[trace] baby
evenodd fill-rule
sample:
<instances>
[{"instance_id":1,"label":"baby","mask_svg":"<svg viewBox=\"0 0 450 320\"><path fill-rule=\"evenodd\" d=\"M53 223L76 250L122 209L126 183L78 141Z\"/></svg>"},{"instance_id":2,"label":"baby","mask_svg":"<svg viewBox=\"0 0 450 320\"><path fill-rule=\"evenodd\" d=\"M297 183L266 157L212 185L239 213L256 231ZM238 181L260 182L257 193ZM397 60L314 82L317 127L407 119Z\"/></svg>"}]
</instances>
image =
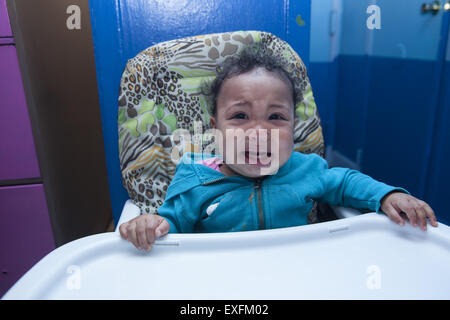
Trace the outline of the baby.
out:
<instances>
[{"instance_id":1,"label":"baby","mask_svg":"<svg viewBox=\"0 0 450 320\"><path fill-rule=\"evenodd\" d=\"M432 226L437 227L435 214L428 204L412 196L405 189L389 186L357 171L344 168L328 168L326 161L315 154L304 154L294 151L294 124L296 117L295 106L297 98L292 79L283 67L283 63L262 50L249 49L237 57L228 60L212 84L213 108L211 112L211 127L221 133L222 153L217 156L210 154L192 162L199 154L185 153L168 188L164 203L158 210L158 214L144 214L119 226L121 236L134 244L137 248L149 251L156 238L162 237L169 232L175 233L244 231L295 226L307 224L307 217L315 201L385 213L391 219L402 226L406 223L400 214L405 213L412 226L420 226L425 232L428 218ZM240 130L246 134L240 148L235 134L229 134Z\"/></svg>"}]
</instances>

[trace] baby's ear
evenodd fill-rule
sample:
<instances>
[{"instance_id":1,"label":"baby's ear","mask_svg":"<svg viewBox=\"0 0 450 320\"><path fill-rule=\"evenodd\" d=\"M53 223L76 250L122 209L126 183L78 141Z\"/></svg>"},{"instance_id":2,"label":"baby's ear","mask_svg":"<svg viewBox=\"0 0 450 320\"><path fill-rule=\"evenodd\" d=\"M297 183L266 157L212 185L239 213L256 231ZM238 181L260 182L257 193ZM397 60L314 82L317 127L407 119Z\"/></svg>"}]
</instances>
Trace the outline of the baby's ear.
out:
<instances>
[{"instance_id":1,"label":"baby's ear","mask_svg":"<svg viewBox=\"0 0 450 320\"><path fill-rule=\"evenodd\" d=\"M216 121L214 117L210 117L210 127L212 128L216 128Z\"/></svg>"}]
</instances>

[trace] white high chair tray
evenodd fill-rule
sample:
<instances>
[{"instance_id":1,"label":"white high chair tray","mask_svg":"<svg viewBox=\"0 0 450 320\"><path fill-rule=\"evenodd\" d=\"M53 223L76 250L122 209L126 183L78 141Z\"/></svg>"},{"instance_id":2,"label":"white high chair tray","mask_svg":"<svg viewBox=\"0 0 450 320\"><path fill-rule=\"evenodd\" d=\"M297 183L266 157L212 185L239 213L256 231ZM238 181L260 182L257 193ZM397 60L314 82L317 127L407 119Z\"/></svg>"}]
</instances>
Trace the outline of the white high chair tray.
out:
<instances>
[{"instance_id":1,"label":"white high chair tray","mask_svg":"<svg viewBox=\"0 0 450 320\"><path fill-rule=\"evenodd\" d=\"M18 281L3 298L8 299L349 299L450 299L450 228L442 223L436 228L428 226L427 233L408 225L400 227L383 215L370 213L355 217L312 225L260 231L210 234L170 234L158 242L151 252L138 251L132 244L120 238L119 233L104 233L79 239L58 248L46 256Z\"/></svg>"}]
</instances>

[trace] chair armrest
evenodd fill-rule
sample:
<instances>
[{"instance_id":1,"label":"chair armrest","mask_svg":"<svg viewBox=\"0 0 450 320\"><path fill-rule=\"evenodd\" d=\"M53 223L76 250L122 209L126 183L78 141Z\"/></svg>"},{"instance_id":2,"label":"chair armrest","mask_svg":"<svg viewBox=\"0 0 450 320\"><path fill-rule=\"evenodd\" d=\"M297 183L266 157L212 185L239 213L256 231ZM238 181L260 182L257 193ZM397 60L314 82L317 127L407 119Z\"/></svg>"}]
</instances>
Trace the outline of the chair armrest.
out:
<instances>
[{"instance_id":1,"label":"chair armrest","mask_svg":"<svg viewBox=\"0 0 450 320\"><path fill-rule=\"evenodd\" d=\"M119 232L119 226L124 223L129 221L134 218L140 215L140 208L134 204L132 200L127 200L124 206L119 220L116 227L115 232Z\"/></svg>"}]
</instances>

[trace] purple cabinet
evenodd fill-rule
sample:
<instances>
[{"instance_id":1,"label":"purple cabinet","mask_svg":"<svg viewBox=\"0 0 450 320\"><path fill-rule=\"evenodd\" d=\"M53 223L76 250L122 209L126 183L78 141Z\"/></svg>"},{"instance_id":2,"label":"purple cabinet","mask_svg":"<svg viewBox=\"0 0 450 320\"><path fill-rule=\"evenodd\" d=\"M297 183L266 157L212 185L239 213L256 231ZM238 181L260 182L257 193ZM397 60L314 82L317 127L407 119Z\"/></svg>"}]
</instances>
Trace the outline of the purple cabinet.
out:
<instances>
[{"instance_id":1,"label":"purple cabinet","mask_svg":"<svg viewBox=\"0 0 450 320\"><path fill-rule=\"evenodd\" d=\"M12 33L9 21L9 18L6 5L6 0L0 0L0 37L12 37Z\"/></svg>"},{"instance_id":2,"label":"purple cabinet","mask_svg":"<svg viewBox=\"0 0 450 320\"><path fill-rule=\"evenodd\" d=\"M39 180L40 174L31 127L27 104L25 97L19 65L6 6L6 0L0 0L0 187L0 297L28 270L55 247L51 225L44 190L42 184L17 185L31 179Z\"/></svg>"},{"instance_id":3,"label":"purple cabinet","mask_svg":"<svg viewBox=\"0 0 450 320\"><path fill-rule=\"evenodd\" d=\"M0 45L0 153L0 180L11 180L40 177L40 172L37 159L25 97L15 47L14 45Z\"/></svg>"},{"instance_id":4,"label":"purple cabinet","mask_svg":"<svg viewBox=\"0 0 450 320\"><path fill-rule=\"evenodd\" d=\"M42 183L32 185L7 187L0 187L0 297L27 271L43 257L55 248L45 197Z\"/></svg>"}]
</instances>

